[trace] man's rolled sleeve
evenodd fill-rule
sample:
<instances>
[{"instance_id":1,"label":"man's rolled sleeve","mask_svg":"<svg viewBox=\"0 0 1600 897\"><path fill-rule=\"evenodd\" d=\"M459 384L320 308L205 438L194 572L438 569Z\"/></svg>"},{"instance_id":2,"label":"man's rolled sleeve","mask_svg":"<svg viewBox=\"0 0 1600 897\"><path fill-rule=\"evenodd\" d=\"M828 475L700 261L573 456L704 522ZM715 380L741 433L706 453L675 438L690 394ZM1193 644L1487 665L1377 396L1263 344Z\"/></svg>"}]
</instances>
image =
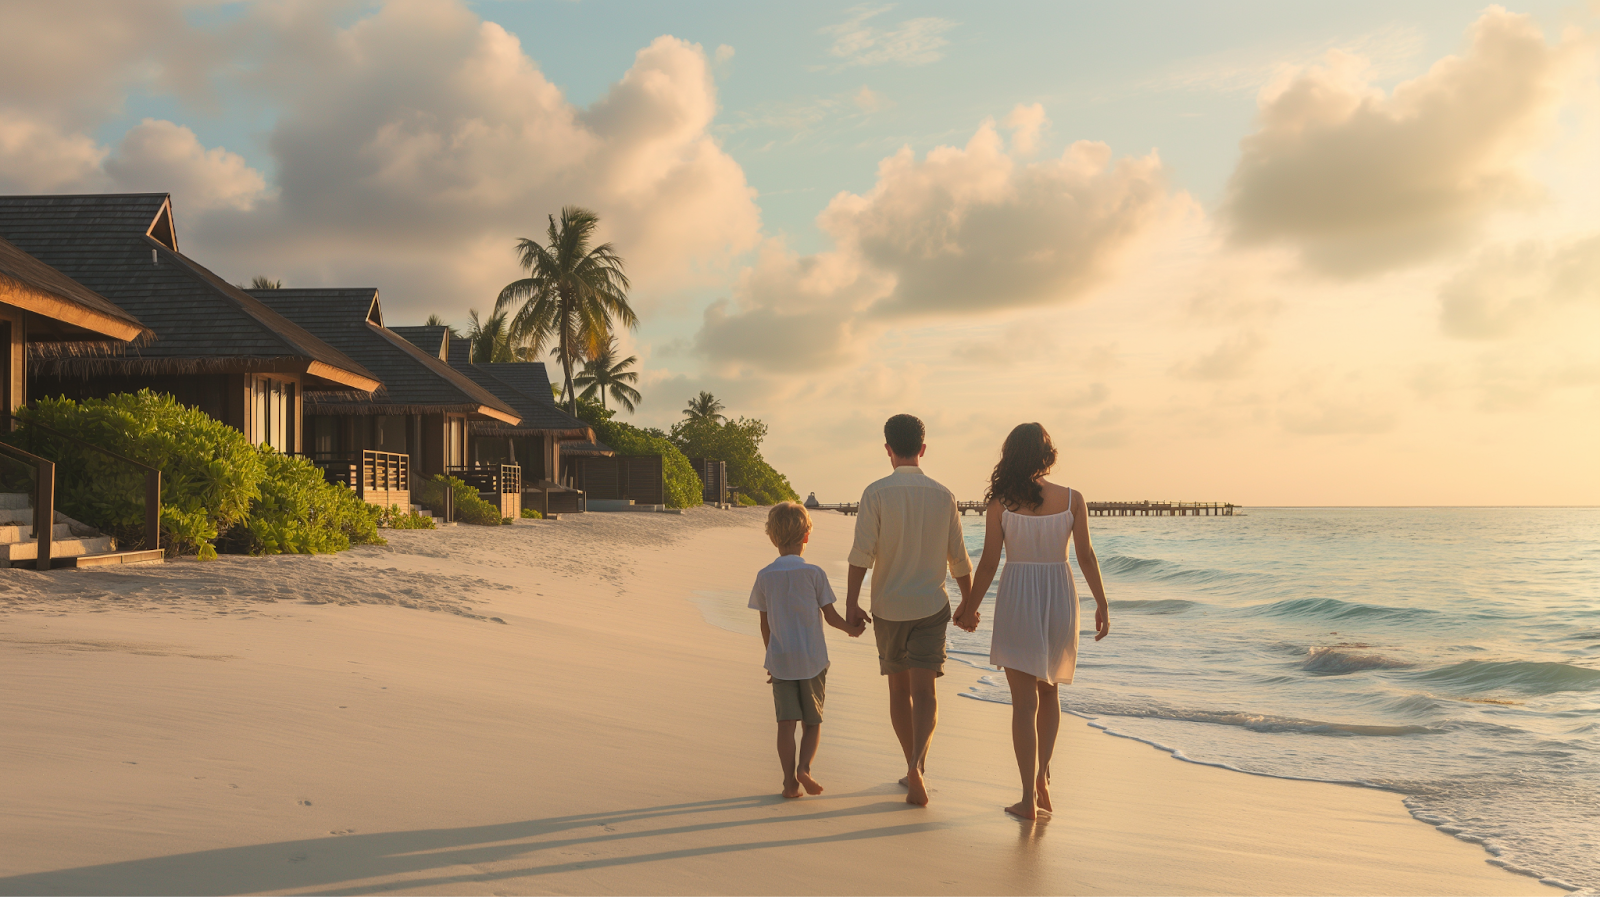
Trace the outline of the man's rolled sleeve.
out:
<instances>
[{"instance_id":1,"label":"man's rolled sleeve","mask_svg":"<svg viewBox=\"0 0 1600 897\"><path fill-rule=\"evenodd\" d=\"M871 569L876 558L879 522L876 504L869 496L864 494L858 508L853 545L848 557L848 565Z\"/></svg>"},{"instance_id":2,"label":"man's rolled sleeve","mask_svg":"<svg viewBox=\"0 0 1600 897\"><path fill-rule=\"evenodd\" d=\"M957 578L968 575L972 572L972 564L966 548L962 532L959 510L953 501L950 506L950 525L947 555L950 575Z\"/></svg>"}]
</instances>

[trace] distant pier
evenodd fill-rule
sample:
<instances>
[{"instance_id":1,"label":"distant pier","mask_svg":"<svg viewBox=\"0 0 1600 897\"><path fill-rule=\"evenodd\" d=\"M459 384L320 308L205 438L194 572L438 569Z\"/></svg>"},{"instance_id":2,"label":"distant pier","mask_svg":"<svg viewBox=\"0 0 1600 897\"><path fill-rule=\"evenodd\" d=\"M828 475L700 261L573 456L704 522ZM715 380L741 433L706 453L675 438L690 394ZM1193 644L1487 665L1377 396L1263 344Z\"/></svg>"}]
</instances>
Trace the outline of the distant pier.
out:
<instances>
[{"instance_id":1,"label":"distant pier","mask_svg":"<svg viewBox=\"0 0 1600 897\"><path fill-rule=\"evenodd\" d=\"M1160 516L1234 516L1236 507L1233 503L1213 502L1137 501L1133 502L1088 502L1088 514L1095 517ZM850 516L858 513L859 503L820 504L811 495L804 505L811 510L832 510ZM986 503L978 501L957 502L958 512L963 515L968 513L985 514Z\"/></svg>"}]
</instances>

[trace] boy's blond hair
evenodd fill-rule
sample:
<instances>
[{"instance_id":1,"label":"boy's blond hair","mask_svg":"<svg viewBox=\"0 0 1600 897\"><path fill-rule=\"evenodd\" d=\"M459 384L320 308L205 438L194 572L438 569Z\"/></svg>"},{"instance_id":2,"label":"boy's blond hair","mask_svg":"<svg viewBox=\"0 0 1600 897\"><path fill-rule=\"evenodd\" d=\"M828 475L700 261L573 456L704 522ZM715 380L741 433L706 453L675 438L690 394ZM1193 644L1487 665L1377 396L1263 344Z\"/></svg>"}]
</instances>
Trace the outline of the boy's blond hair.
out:
<instances>
[{"instance_id":1,"label":"boy's blond hair","mask_svg":"<svg viewBox=\"0 0 1600 897\"><path fill-rule=\"evenodd\" d=\"M793 501L786 501L774 505L769 512L765 531L775 546L781 549L796 547L801 544L812 529L812 522L805 507Z\"/></svg>"}]
</instances>

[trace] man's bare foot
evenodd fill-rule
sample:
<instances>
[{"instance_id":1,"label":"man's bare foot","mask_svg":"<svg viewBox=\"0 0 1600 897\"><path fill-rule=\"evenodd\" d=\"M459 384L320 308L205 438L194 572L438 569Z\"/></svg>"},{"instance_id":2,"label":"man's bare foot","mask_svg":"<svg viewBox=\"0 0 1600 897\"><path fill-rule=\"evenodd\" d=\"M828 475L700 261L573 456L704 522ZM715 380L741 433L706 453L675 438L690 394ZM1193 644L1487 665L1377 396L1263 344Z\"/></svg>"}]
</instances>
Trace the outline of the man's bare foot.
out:
<instances>
[{"instance_id":1,"label":"man's bare foot","mask_svg":"<svg viewBox=\"0 0 1600 897\"><path fill-rule=\"evenodd\" d=\"M906 801L911 804L919 806L925 806L930 802L923 775L920 771L915 773L908 773L906 780L908 791Z\"/></svg>"},{"instance_id":2,"label":"man's bare foot","mask_svg":"<svg viewBox=\"0 0 1600 897\"><path fill-rule=\"evenodd\" d=\"M801 798L803 793L800 782L796 779L789 779L785 781L782 796L790 799Z\"/></svg>"},{"instance_id":3,"label":"man's bare foot","mask_svg":"<svg viewBox=\"0 0 1600 897\"><path fill-rule=\"evenodd\" d=\"M1005 808L1005 812L1019 818L1029 820L1033 820L1037 819L1038 814L1034 805L1020 800L1018 803Z\"/></svg>"},{"instance_id":4,"label":"man's bare foot","mask_svg":"<svg viewBox=\"0 0 1600 897\"><path fill-rule=\"evenodd\" d=\"M797 771L796 778L807 794L816 795L823 793L824 787L819 783L810 775L808 771Z\"/></svg>"},{"instance_id":5,"label":"man's bare foot","mask_svg":"<svg viewBox=\"0 0 1600 897\"><path fill-rule=\"evenodd\" d=\"M1053 810L1048 790L1048 777L1044 775L1040 775L1036 781L1036 801L1038 808L1048 813Z\"/></svg>"}]
</instances>

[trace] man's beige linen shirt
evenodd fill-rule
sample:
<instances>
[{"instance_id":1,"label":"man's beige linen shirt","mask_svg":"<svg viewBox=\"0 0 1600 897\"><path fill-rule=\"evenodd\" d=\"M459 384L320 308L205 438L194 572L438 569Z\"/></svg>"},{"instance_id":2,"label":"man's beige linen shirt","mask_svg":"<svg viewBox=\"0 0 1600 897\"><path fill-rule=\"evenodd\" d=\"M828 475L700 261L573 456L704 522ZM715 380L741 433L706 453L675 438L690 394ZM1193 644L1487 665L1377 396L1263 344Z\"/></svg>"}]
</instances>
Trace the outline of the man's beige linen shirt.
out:
<instances>
[{"instance_id":1,"label":"man's beige linen shirt","mask_svg":"<svg viewBox=\"0 0 1600 897\"><path fill-rule=\"evenodd\" d=\"M967 576L973 569L962 538L958 506L951 492L914 465L898 466L890 475L869 485L861 497L849 565L872 569L870 614L890 621L910 621L932 616L950 603L945 585L947 571L954 577Z\"/></svg>"}]
</instances>

